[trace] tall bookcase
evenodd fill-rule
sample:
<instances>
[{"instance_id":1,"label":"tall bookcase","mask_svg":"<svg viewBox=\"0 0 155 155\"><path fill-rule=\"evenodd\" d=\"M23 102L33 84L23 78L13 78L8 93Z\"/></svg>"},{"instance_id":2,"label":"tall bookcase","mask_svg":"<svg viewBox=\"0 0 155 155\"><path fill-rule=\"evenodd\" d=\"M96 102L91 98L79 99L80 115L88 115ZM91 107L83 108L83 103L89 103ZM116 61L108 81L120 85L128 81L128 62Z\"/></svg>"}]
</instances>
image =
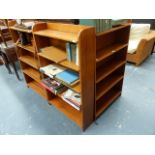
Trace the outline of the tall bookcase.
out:
<instances>
[{"instance_id":1,"label":"tall bookcase","mask_svg":"<svg viewBox=\"0 0 155 155\"><path fill-rule=\"evenodd\" d=\"M105 32L96 35L96 75L95 79L96 79L95 83L96 81L95 108L95 118L97 118L109 105L113 103L114 100L118 98L121 94L125 68L128 43L129 38L130 26L131 25L127 24L114 28L113 28Z\"/></svg>"},{"instance_id":2,"label":"tall bookcase","mask_svg":"<svg viewBox=\"0 0 155 155\"><path fill-rule=\"evenodd\" d=\"M17 46L17 52L18 56L25 79L27 86L31 88L45 99L50 104L54 106L68 117L84 130L119 96L121 95L126 60L126 56L128 44L130 25L126 25L113 28L105 32L97 34L95 32L95 27L78 25L67 24L57 23L37 23L33 26L32 30L21 29L14 26L14 22L9 23L11 33L13 38L13 39ZM67 103L62 99L61 94L56 95L44 88L41 84L41 80L48 76L39 71L40 67L44 67L50 64L56 64L79 73L80 78L79 82L72 86L66 85L69 89L73 90L81 95L81 103L80 110L77 110ZM79 65L76 64L67 60L66 44L68 42L77 44L78 49ZM19 41L19 32L24 33L31 38L31 42L26 45L22 45ZM51 50L41 51L47 47L52 47ZM57 61L62 57L66 58L62 61Z\"/></svg>"}]
</instances>

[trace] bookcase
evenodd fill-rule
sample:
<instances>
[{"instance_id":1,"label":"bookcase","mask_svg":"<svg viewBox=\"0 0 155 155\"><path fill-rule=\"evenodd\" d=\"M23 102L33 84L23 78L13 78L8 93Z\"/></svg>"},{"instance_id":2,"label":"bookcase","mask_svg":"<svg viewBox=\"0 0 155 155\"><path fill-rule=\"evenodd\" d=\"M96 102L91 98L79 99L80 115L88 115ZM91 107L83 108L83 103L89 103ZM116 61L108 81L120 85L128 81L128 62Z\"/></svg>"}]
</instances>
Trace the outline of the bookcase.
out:
<instances>
[{"instance_id":1,"label":"bookcase","mask_svg":"<svg viewBox=\"0 0 155 155\"><path fill-rule=\"evenodd\" d=\"M80 128L85 129L118 97L121 95L126 59L126 55L128 44L130 25L125 25L110 29L102 33L96 34L95 27L89 26L75 25L69 24L55 23L51 23L39 22L34 25L31 30L27 29L21 29L16 27L14 22L10 22L9 25L13 40L17 46L17 53L27 86L32 89L46 100L49 104L54 106L65 115L77 124ZM51 64L55 64L65 68L73 71L79 74L79 80L76 84L72 85L67 85L63 83L67 88L75 92L80 94L81 100L80 110L75 109L75 108L62 99L62 93L55 94L47 89L41 84L42 80L48 77L47 75L40 71L40 69ZM79 64L73 63L67 59L66 43L75 43L78 49L78 54ZM23 45L19 40L20 36L20 32L25 34L29 39L29 44Z\"/></svg>"},{"instance_id":2,"label":"bookcase","mask_svg":"<svg viewBox=\"0 0 155 155\"><path fill-rule=\"evenodd\" d=\"M32 31L31 29L23 29L15 26L16 22L12 21L8 23L9 25L9 26L13 41L15 42L17 49L17 55L20 62L20 65L26 82L27 86L28 87L32 89L45 99L48 99L48 92L40 85L41 75L39 71L38 59L36 49L34 42ZM20 35L20 34L24 34L26 36L27 40L27 41L26 45L25 45L19 41Z\"/></svg>"},{"instance_id":3,"label":"bookcase","mask_svg":"<svg viewBox=\"0 0 155 155\"><path fill-rule=\"evenodd\" d=\"M67 24L57 23L40 23L35 24L31 30L25 30L17 28L14 26L10 26L10 29L13 39L17 46L17 52L18 56L25 79L27 86L31 88L40 95L48 101L48 103L54 106L72 120L79 126L83 129L87 128L94 120L94 107L95 87L94 83L95 67L95 27ZM65 86L81 95L81 103L80 110L77 110L61 99L61 94L56 95L41 86L41 80L48 76L39 71L40 67L44 67L50 64L57 64L64 67L79 73L79 82L72 86L67 85ZM78 49L79 65L76 64L67 60L66 45L67 42L75 43L77 45ZM31 40L32 40L30 44L26 45L22 45L18 41L19 36L19 32L23 32L30 36ZM40 50L46 47L51 47L50 50L42 51Z\"/></svg>"},{"instance_id":4,"label":"bookcase","mask_svg":"<svg viewBox=\"0 0 155 155\"><path fill-rule=\"evenodd\" d=\"M127 24L114 28L113 28L105 32L97 34L96 37L96 78L95 76L96 81L96 85L95 90L96 88L95 101L95 118L97 118L108 106L112 104L114 100L115 100L121 95L123 82L125 67L126 62L126 58L128 43L129 38L130 26L131 25Z\"/></svg>"}]
</instances>

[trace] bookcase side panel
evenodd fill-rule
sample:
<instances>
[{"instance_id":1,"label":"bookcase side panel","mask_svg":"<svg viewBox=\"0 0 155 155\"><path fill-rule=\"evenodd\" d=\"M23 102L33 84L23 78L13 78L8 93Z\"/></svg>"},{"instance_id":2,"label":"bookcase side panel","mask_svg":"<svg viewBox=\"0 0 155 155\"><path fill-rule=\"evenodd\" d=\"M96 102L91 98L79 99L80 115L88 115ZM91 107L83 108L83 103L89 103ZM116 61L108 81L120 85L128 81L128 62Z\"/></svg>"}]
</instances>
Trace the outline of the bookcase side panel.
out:
<instances>
[{"instance_id":1,"label":"bookcase side panel","mask_svg":"<svg viewBox=\"0 0 155 155\"><path fill-rule=\"evenodd\" d=\"M95 78L95 47L96 49L95 41L96 43L95 36L95 28L88 28L82 32L79 38L80 59L80 70L81 88L82 99L83 121L83 129L84 129L90 125L93 122L94 118L94 103L95 85L94 86Z\"/></svg>"}]
</instances>

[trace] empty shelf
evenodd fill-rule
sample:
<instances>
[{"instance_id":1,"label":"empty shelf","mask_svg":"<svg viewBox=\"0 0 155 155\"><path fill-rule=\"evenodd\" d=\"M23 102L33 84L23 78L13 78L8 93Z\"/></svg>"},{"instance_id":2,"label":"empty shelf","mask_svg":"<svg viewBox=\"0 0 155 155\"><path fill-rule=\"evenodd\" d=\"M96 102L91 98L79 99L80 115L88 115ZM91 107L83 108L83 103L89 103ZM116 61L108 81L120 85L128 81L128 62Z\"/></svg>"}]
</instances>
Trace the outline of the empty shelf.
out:
<instances>
[{"instance_id":1,"label":"empty shelf","mask_svg":"<svg viewBox=\"0 0 155 155\"><path fill-rule=\"evenodd\" d=\"M24 62L29 65L35 68L36 69L38 69L36 62L36 61L32 56L26 55L22 55L24 56L20 56L19 59L20 61Z\"/></svg>"},{"instance_id":2,"label":"empty shelf","mask_svg":"<svg viewBox=\"0 0 155 155\"><path fill-rule=\"evenodd\" d=\"M128 46L128 44L116 43L116 44L109 46L99 51L97 51L96 58L96 62L99 62L111 55L120 50L123 48Z\"/></svg>"},{"instance_id":3,"label":"empty shelf","mask_svg":"<svg viewBox=\"0 0 155 155\"><path fill-rule=\"evenodd\" d=\"M120 60L118 61L112 61L111 64L107 64L104 66L104 70L103 71L103 66L101 66L97 69L96 82L97 83L98 83L106 77L117 69L122 66L126 63L126 61L122 61Z\"/></svg>"}]
</instances>

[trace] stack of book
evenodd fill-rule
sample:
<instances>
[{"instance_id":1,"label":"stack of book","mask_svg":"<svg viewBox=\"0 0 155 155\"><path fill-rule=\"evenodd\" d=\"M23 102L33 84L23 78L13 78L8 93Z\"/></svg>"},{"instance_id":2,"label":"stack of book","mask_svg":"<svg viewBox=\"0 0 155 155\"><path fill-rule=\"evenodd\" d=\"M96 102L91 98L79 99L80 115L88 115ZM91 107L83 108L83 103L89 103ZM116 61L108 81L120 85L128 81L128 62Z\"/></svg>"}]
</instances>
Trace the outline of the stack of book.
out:
<instances>
[{"instance_id":1,"label":"stack of book","mask_svg":"<svg viewBox=\"0 0 155 155\"><path fill-rule=\"evenodd\" d=\"M48 78L43 79L41 80L41 84L43 87L57 95L58 94L59 94L66 90L68 88L66 87L60 83L48 77Z\"/></svg>"},{"instance_id":2,"label":"stack of book","mask_svg":"<svg viewBox=\"0 0 155 155\"><path fill-rule=\"evenodd\" d=\"M77 83L78 81L79 83L79 73L76 72L69 69L67 69L58 65L54 64L51 64L44 67L42 67L41 66L40 71L49 77L55 79L61 83L63 83L63 84L71 86Z\"/></svg>"},{"instance_id":3,"label":"stack of book","mask_svg":"<svg viewBox=\"0 0 155 155\"><path fill-rule=\"evenodd\" d=\"M79 56L78 45L74 43L67 42L66 45L67 59L69 62L72 62L79 66Z\"/></svg>"},{"instance_id":4,"label":"stack of book","mask_svg":"<svg viewBox=\"0 0 155 155\"><path fill-rule=\"evenodd\" d=\"M81 98L80 94L77 93L69 89L68 90L64 92L61 96L63 100L73 107L78 110L80 110L81 102Z\"/></svg>"}]
</instances>

